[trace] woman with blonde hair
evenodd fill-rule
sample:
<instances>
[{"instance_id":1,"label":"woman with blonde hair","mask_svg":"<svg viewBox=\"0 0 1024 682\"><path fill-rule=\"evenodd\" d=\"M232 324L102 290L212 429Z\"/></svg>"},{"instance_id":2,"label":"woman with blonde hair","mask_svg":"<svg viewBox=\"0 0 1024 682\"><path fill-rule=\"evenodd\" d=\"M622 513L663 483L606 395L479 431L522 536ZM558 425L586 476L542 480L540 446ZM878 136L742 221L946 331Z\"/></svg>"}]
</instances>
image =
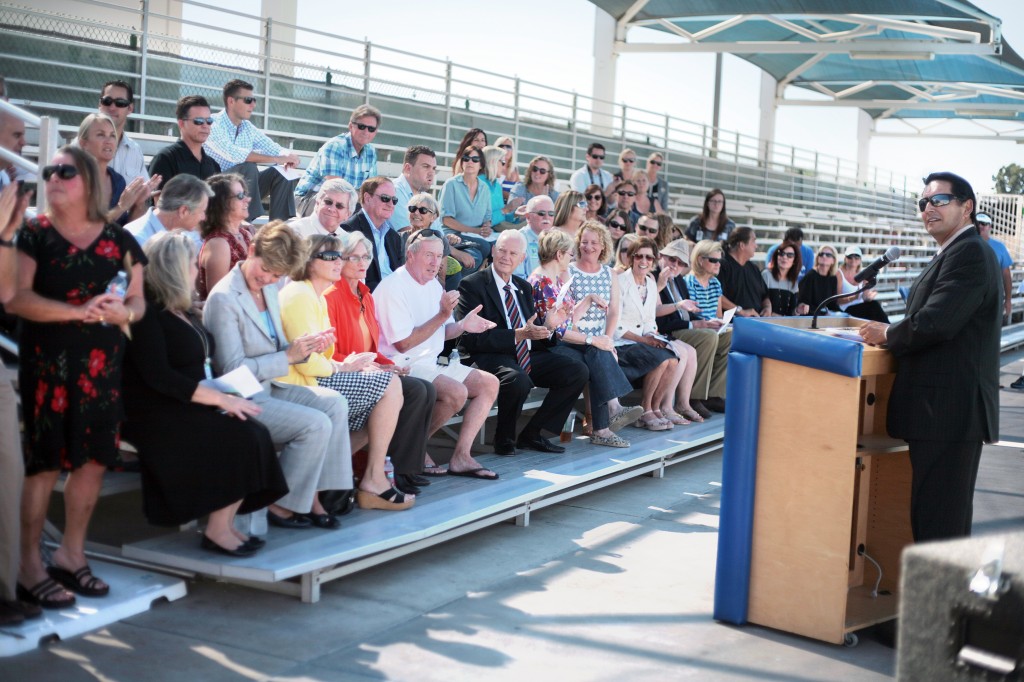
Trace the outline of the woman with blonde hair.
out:
<instances>
[{"instance_id":1,"label":"woman with blonde hair","mask_svg":"<svg viewBox=\"0 0 1024 682\"><path fill-rule=\"evenodd\" d=\"M505 174L506 163L504 150L496 146L490 146L483 147L484 171L481 175L481 182L486 182L490 191L491 203L491 227L496 233L512 226L508 221L510 217L514 219L514 214L510 216L504 213L505 203L503 198L502 181ZM494 240L498 237L494 234Z\"/></svg>"},{"instance_id":2,"label":"woman with blonde hair","mask_svg":"<svg viewBox=\"0 0 1024 682\"><path fill-rule=\"evenodd\" d=\"M513 186L520 181L520 174L515 159L515 151L513 138L506 136L501 136L495 141L495 145L505 151L505 172L502 185L504 191L507 195Z\"/></svg>"},{"instance_id":3,"label":"woman with blonde hair","mask_svg":"<svg viewBox=\"0 0 1024 682\"><path fill-rule=\"evenodd\" d=\"M721 319L723 302L722 287L717 277L720 271L723 257L723 248L720 242L709 240L702 240L695 245L691 251L691 271L685 276L684 281L691 296L700 307L702 317L706 320Z\"/></svg>"},{"instance_id":4,"label":"woman with blonde hair","mask_svg":"<svg viewBox=\"0 0 1024 682\"><path fill-rule=\"evenodd\" d=\"M804 315L813 314L824 300L842 291L841 275L838 271L838 253L834 246L827 244L822 244L817 251L813 267L809 269L800 281L797 311L797 315ZM834 300L827 305L827 309L837 313L840 309L839 300Z\"/></svg>"},{"instance_id":5,"label":"woman with blonde hair","mask_svg":"<svg viewBox=\"0 0 1024 682\"><path fill-rule=\"evenodd\" d=\"M555 202L554 207L555 214L552 229L560 229L571 237L575 238L580 227L584 224L587 204L583 194L574 190L569 190L562 193Z\"/></svg>"},{"instance_id":6,"label":"woman with blonde hair","mask_svg":"<svg viewBox=\"0 0 1024 682\"><path fill-rule=\"evenodd\" d=\"M146 210L146 202L154 190L160 186L162 176L156 175L147 182L143 177L133 178L130 183L109 165L116 154L118 141L115 123L109 115L102 113L93 113L86 116L81 122L77 137L78 146L92 156L99 168L99 178L110 206L105 219L123 226L141 216Z\"/></svg>"},{"instance_id":7,"label":"woman with blonde hair","mask_svg":"<svg viewBox=\"0 0 1024 682\"><path fill-rule=\"evenodd\" d=\"M513 212L519 207L524 205L535 196L546 194L556 203L560 193L555 189L556 180L553 163L545 156L535 156L530 162L527 168L526 177L515 184L510 191L509 200L504 209L507 214Z\"/></svg>"}]
</instances>

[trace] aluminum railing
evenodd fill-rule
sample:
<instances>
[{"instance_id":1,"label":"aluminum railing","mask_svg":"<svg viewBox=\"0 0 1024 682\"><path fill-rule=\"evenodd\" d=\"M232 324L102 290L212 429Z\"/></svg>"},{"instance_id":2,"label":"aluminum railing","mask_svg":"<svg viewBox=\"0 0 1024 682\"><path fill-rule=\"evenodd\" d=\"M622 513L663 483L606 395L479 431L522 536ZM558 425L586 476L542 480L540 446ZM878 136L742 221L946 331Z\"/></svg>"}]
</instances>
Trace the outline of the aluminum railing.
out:
<instances>
[{"instance_id":1,"label":"aluminum railing","mask_svg":"<svg viewBox=\"0 0 1024 682\"><path fill-rule=\"evenodd\" d=\"M1024 261L1024 196L1018 195L981 195L978 197L980 210L987 212L993 219L992 236L1003 242L1007 247L1015 262Z\"/></svg>"}]
</instances>

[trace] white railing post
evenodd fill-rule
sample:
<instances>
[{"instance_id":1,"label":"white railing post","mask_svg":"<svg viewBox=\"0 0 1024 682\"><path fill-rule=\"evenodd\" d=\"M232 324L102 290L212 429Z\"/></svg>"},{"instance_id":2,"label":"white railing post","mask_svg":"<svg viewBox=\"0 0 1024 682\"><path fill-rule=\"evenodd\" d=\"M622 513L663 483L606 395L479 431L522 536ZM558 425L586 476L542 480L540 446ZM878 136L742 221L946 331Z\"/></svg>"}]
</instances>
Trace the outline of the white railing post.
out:
<instances>
[{"instance_id":1,"label":"white railing post","mask_svg":"<svg viewBox=\"0 0 1024 682\"><path fill-rule=\"evenodd\" d=\"M140 41L140 76L139 99L139 115L145 117L147 106L148 58L149 27L150 13L150 0L142 0L142 16L141 21L142 33ZM140 132L145 132L145 124L144 119L140 124Z\"/></svg>"},{"instance_id":2,"label":"white railing post","mask_svg":"<svg viewBox=\"0 0 1024 682\"><path fill-rule=\"evenodd\" d=\"M624 144L626 140L627 116L627 107L624 103L622 106L621 127L621 132L620 137Z\"/></svg>"},{"instance_id":3,"label":"white railing post","mask_svg":"<svg viewBox=\"0 0 1024 682\"><path fill-rule=\"evenodd\" d=\"M369 104L370 96L371 61L371 44L369 40L365 40L364 57L364 103Z\"/></svg>"},{"instance_id":4,"label":"white railing post","mask_svg":"<svg viewBox=\"0 0 1024 682\"><path fill-rule=\"evenodd\" d=\"M445 66L445 133L444 148L443 152L445 155L449 154L449 146L451 138L452 118L451 108L452 88L452 62L448 59Z\"/></svg>"},{"instance_id":5,"label":"white railing post","mask_svg":"<svg viewBox=\"0 0 1024 682\"><path fill-rule=\"evenodd\" d=\"M39 167L45 165L55 154L58 147L59 134L58 136L59 120L53 117L45 116L40 117L39 134ZM41 185L37 191L37 206L40 213L46 210L46 197ZM42 185L41 178L39 184Z\"/></svg>"},{"instance_id":6,"label":"white railing post","mask_svg":"<svg viewBox=\"0 0 1024 682\"><path fill-rule=\"evenodd\" d=\"M267 17L265 23L265 28L264 51L263 57L264 65L264 89L263 98L264 102L263 125L263 129L269 129L269 125L271 96L271 63L272 47L272 28L273 22L272 18Z\"/></svg>"},{"instance_id":7,"label":"white railing post","mask_svg":"<svg viewBox=\"0 0 1024 682\"><path fill-rule=\"evenodd\" d=\"M517 75L514 80L514 108L513 112L514 116L513 120L514 130L513 137L517 146L519 144L520 132L520 94L521 83L520 79ZM512 158L512 163L516 164L516 159Z\"/></svg>"},{"instance_id":8,"label":"white railing post","mask_svg":"<svg viewBox=\"0 0 1024 682\"><path fill-rule=\"evenodd\" d=\"M571 162L570 167L575 170L577 160L578 138L578 93L573 92L572 103L571 128L572 135L571 142Z\"/></svg>"}]
</instances>

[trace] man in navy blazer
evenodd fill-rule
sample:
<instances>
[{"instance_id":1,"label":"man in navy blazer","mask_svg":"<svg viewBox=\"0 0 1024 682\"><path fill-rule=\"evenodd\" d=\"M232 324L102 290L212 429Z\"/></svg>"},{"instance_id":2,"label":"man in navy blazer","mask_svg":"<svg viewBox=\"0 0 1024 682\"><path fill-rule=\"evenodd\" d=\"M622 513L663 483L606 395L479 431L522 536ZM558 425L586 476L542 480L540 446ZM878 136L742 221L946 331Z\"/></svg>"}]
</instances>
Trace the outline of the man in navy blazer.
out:
<instances>
[{"instance_id":1,"label":"man in navy blazer","mask_svg":"<svg viewBox=\"0 0 1024 682\"><path fill-rule=\"evenodd\" d=\"M1001 316L1000 275L995 254L980 237L973 223L977 204L971 185L955 174L942 172L928 175L919 205L924 226L940 246L937 254L916 279L908 294L905 319L891 325L873 322L860 329L865 341L875 345L886 344L899 363L889 400L887 424L889 435L908 441L912 467L911 522L916 542L966 536L971 532L974 487L983 443L998 439L998 383Z\"/></svg>"},{"instance_id":2,"label":"man in navy blazer","mask_svg":"<svg viewBox=\"0 0 1024 682\"><path fill-rule=\"evenodd\" d=\"M359 190L359 196L361 207L350 219L341 224L342 229L349 232L359 232L369 239L373 245L373 260L370 264L366 274L365 284L372 292L383 278L389 275L404 264L404 250L402 238L389 224L398 200L395 188L390 179L382 176L376 176L364 181Z\"/></svg>"},{"instance_id":3,"label":"man in navy blazer","mask_svg":"<svg viewBox=\"0 0 1024 682\"><path fill-rule=\"evenodd\" d=\"M525 257L527 245L524 236L518 230L508 230L501 233L492 251L493 264L463 279L459 287L460 296L456 312L459 319L478 306L482 306L479 316L496 324L495 328L480 333L464 335L461 344L476 367L493 374L500 380L494 450L498 455L515 455L517 448L558 453L566 450L542 435L542 430L558 434L589 376L589 369L581 361L550 352L550 348L558 343L558 337L547 327L535 324L535 310L532 287L527 281L512 274ZM516 437L517 420L530 391L535 385L548 388L544 401ZM510 315L505 300L510 294L515 311ZM520 344L524 342L529 346L524 350L529 359L521 359ZM518 325L512 324L518 314Z\"/></svg>"}]
</instances>

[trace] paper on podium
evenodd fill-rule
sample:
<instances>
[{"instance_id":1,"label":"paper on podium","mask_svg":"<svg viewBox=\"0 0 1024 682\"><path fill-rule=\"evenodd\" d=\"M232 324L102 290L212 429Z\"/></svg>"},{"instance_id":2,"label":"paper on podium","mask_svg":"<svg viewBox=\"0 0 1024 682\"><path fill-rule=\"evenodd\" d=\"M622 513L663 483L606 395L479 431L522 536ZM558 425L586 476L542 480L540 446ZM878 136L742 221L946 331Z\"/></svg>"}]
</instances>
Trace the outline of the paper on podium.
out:
<instances>
[{"instance_id":1,"label":"paper on podium","mask_svg":"<svg viewBox=\"0 0 1024 682\"><path fill-rule=\"evenodd\" d=\"M242 365L228 373L213 379L203 379L199 384L230 394L239 395L244 398L249 398L263 390L259 381L247 366Z\"/></svg>"},{"instance_id":2,"label":"paper on podium","mask_svg":"<svg viewBox=\"0 0 1024 682\"><path fill-rule=\"evenodd\" d=\"M304 171L294 167L287 167L282 164L279 164L272 167L276 170L288 181L300 179L304 175Z\"/></svg>"}]
</instances>

